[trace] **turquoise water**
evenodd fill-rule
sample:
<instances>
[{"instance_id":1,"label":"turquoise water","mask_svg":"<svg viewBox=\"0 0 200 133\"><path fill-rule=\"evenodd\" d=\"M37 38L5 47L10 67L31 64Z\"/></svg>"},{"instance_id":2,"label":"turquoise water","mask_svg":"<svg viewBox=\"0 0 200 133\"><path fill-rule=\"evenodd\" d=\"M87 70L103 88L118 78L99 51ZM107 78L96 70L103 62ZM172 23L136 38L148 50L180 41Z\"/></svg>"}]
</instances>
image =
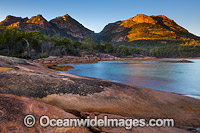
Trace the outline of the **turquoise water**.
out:
<instances>
[{"instance_id":1,"label":"turquoise water","mask_svg":"<svg viewBox=\"0 0 200 133\"><path fill-rule=\"evenodd\" d=\"M124 83L132 84L143 87L151 88L155 89L160 90L182 94L196 98L200 98L200 59L188 59L195 63L169 63L157 61L144 61L140 62L130 61L101 61L95 64L79 64L71 65L75 67L75 68L68 71L65 73L69 73L77 75L97 78L109 80L117 82Z\"/></svg>"}]
</instances>

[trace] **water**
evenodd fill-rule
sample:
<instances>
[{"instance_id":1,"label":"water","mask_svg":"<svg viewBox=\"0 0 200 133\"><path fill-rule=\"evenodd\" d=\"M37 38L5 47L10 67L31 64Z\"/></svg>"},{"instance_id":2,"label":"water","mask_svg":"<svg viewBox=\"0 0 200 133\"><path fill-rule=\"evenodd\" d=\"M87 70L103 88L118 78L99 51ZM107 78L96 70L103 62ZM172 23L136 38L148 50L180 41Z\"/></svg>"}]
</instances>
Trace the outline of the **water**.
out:
<instances>
[{"instance_id":1,"label":"water","mask_svg":"<svg viewBox=\"0 0 200 133\"><path fill-rule=\"evenodd\" d=\"M157 61L144 61L140 62L130 61L101 61L95 64L73 64L74 69L70 69L65 73L69 73L82 76L99 78L113 81L123 83L132 84L143 87L151 88L164 91L173 92L200 99L200 59L189 59L195 63L169 63ZM175 59L170 59L173 60Z\"/></svg>"}]
</instances>

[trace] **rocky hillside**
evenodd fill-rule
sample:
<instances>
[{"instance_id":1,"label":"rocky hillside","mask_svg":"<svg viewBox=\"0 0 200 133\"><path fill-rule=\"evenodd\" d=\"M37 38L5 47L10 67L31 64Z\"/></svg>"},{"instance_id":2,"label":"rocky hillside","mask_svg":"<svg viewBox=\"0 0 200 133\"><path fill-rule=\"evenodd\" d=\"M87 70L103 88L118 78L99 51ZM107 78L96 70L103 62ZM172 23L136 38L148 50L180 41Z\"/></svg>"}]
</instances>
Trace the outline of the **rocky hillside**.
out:
<instances>
[{"instance_id":1,"label":"rocky hillside","mask_svg":"<svg viewBox=\"0 0 200 133\"><path fill-rule=\"evenodd\" d=\"M53 36L69 37L75 39L75 38L78 39L83 38L87 35L92 34L94 34L94 32L86 28L81 24L74 19L68 15L65 15L61 17L57 17L49 21L49 22L41 15L34 16L30 18L30 19L26 17L26 18L17 17L9 15L9 16L5 17L7 18L1 22L0 23L0 27L9 28L14 28L21 29L27 31L39 31L43 33L48 35Z\"/></svg>"},{"instance_id":2,"label":"rocky hillside","mask_svg":"<svg viewBox=\"0 0 200 133\"><path fill-rule=\"evenodd\" d=\"M185 29L177 24L172 20L163 15L153 16L149 16L142 14L138 14L137 16L130 18L126 20L108 24L105 28L101 31L100 36L103 41L110 42L131 42L137 40L174 40L179 39L183 40L188 39L200 39L200 38L190 33Z\"/></svg>"},{"instance_id":3,"label":"rocky hillside","mask_svg":"<svg viewBox=\"0 0 200 133\"><path fill-rule=\"evenodd\" d=\"M66 15L58 17L48 21L41 15L34 16L30 18L24 18L12 16L10 15L6 17L7 18L0 23L0 28L4 27L5 28L14 28L21 29L27 31L39 31L47 35L61 37L68 37L72 39L81 39L88 35L93 35L98 36L98 40L105 42L132 42L136 40L175 40L179 39L180 40L195 39L199 40L200 38L190 33L185 29L177 24L172 20L163 15L153 16L148 16L143 14L139 14L136 16L123 21L116 21L118 22L108 24L99 34L96 34L92 31L84 27L84 26L67 14Z\"/></svg>"},{"instance_id":4,"label":"rocky hillside","mask_svg":"<svg viewBox=\"0 0 200 133\"><path fill-rule=\"evenodd\" d=\"M61 17L57 17L51 20L50 23L52 24L56 27L61 31L63 36L66 34L76 38L81 38L85 37L85 36L90 34L94 34L94 32L86 28L81 24L77 21L67 14Z\"/></svg>"}]
</instances>

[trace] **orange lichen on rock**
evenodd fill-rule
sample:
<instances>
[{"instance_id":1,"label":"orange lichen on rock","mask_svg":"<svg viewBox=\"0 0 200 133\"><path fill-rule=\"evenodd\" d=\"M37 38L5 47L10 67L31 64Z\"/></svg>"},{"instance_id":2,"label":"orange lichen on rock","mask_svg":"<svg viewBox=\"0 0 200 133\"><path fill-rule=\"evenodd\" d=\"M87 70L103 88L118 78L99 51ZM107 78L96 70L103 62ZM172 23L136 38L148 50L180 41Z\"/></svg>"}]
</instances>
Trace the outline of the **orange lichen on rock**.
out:
<instances>
[{"instance_id":1,"label":"orange lichen on rock","mask_svg":"<svg viewBox=\"0 0 200 133\"><path fill-rule=\"evenodd\" d=\"M8 70L12 68L8 68L0 67L0 71L4 70Z\"/></svg>"}]
</instances>

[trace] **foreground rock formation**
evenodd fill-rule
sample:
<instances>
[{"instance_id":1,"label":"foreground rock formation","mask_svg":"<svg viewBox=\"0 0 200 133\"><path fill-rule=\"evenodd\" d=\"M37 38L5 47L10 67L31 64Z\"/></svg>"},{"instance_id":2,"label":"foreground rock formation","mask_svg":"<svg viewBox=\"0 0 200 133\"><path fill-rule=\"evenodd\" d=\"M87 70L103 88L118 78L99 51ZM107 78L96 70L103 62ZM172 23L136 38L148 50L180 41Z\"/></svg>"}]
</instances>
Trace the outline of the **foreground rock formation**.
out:
<instances>
[{"instance_id":1,"label":"foreground rock formation","mask_svg":"<svg viewBox=\"0 0 200 133\"><path fill-rule=\"evenodd\" d=\"M37 123L31 128L26 128L23 122L25 115L30 114L34 115L36 118L36 120L38 120L41 116L45 114L51 118L62 118L60 119L69 118L78 118L72 114L66 112L61 109L41 102L35 101L35 100L23 97L20 97L8 94L0 94L0 132L27 132L52 132L50 133L57 132L82 132L89 133L89 130L86 128L76 128L72 127L67 128L51 127L43 128L39 125L39 121L35 122Z\"/></svg>"},{"instance_id":2,"label":"foreground rock formation","mask_svg":"<svg viewBox=\"0 0 200 133\"><path fill-rule=\"evenodd\" d=\"M18 114L22 113L25 114L30 108L30 103L43 106L48 109L51 105L59 107L61 113L55 113L62 117L68 116L62 110L72 114L78 117L84 118L85 114L96 114L100 116L107 114L117 117L142 118L148 119L153 118L174 118L176 128L137 128L132 130L132 132L150 132L148 131L157 132L186 132L187 127L200 127L200 100L191 98L168 92L159 91L151 89L107 81L99 79L82 77L69 74L64 74L58 73L34 62L21 59L4 57L0 56L0 67L9 69L0 69L0 98L3 100L0 100L0 110L10 111L19 105L24 104L27 106L23 106L22 110L18 110ZM92 129L91 127L91 131L120 132L124 131L124 129L113 128L111 129L102 128ZM21 119L12 115L7 114L5 118L14 117L19 124ZM10 129L5 129L1 121L0 127L4 132ZM32 107L32 111L36 110L40 110L40 106ZM28 130L23 127L20 127L22 132ZM39 111L35 111L36 115L40 115ZM10 108L4 106L7 102ZM40 112L47 113L45 109ZM4 118L1 113L0 120ZM6 119L7 123L12 121ZM32 99L36 100L41 102L32 101ZM6 102L4 97L8 97ZM22 97L28 97L26 98L20 98ZM27 98L33 98L30 100ZM20 99L18 100L12 100L14 99ZM15 105L11 104L15 102ZM55 110L59 110L57 107ZM50 128L45 130L51 130ZM10 128L14 130L15 128ZM126 132L130 131L125 130Z\"/></svg>"}]
</instances>

